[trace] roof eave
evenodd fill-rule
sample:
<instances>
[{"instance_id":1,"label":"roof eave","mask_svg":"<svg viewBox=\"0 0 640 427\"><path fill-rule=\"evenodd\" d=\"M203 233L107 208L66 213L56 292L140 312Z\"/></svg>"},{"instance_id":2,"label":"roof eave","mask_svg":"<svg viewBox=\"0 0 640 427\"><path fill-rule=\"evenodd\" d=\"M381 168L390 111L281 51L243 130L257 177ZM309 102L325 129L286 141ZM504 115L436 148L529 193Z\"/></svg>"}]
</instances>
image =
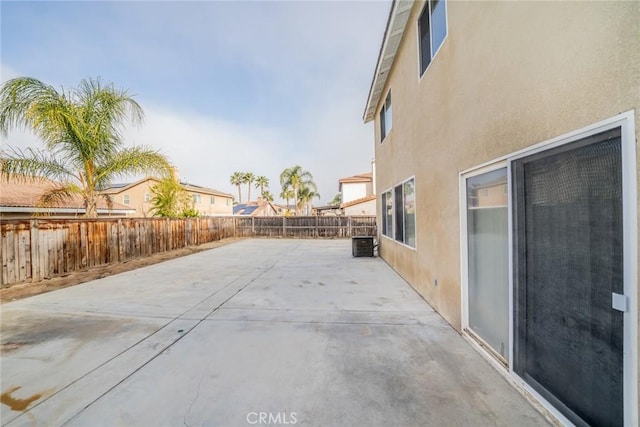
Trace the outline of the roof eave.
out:
<instances>
[{"instance_id":1,"label":"roof eave","mask_svg":"<svg viewBox=\"0 0 640 427\"><path fill-rule=\"evenodd\" d=\"M399 46L402 39L408 18L414 3L412 0L393 0L390 11L388 20L378 58L375 71L368 96L363 118L365 124L374 119L375 112L387 80L388 75L394 61Z\"/></svg>"}]
</instances>

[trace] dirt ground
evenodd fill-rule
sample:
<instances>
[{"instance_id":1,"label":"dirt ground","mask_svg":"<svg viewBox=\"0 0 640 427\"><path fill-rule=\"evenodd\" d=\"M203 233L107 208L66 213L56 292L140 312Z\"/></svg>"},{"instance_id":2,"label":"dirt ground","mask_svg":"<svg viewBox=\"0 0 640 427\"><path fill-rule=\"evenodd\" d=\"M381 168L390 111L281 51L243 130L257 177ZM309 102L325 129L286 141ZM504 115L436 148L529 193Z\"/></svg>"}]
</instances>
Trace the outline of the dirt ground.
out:
<instances>
[{"instance_id":1,"label":"dirt ground","mask_svg":"<svg viewBox=\"0 0 640 427\"><path fill-rule=\"evenodd\" d=\"M201 245L157 254L144 258L137 259L122 263L113 264L95 268L85 271L70 273L63 276L44 280L34 283L25 283L13 284L0 289L0 303L5 303L83 283L93 280L128 271L138 268L159 263L168 260L215 248L233 243L242 239L240 238L229 238Z\"/></svg>"}]
</instances>

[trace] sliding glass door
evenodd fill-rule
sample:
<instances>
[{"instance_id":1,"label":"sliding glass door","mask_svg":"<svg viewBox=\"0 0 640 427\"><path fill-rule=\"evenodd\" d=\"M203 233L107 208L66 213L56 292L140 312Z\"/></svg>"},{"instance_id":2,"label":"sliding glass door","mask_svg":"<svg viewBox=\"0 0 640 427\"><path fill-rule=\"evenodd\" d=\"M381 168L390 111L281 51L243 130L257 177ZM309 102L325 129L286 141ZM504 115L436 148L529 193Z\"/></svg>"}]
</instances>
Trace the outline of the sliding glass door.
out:
<instances>
[{"instance_id":1,"label":"sliding glass door","mask_svg":"<svg viewBox=\"0 0 640 427\"><path fill-rule=\"evenodd\" d=\"M618 426L623 424L623 313L612 307L612 298L623 293L623 216L621 134L619 128L514 161L512 165L514 208L514 323L514 372L576 425L597 425Z\"/></svg>"}]
</instances>

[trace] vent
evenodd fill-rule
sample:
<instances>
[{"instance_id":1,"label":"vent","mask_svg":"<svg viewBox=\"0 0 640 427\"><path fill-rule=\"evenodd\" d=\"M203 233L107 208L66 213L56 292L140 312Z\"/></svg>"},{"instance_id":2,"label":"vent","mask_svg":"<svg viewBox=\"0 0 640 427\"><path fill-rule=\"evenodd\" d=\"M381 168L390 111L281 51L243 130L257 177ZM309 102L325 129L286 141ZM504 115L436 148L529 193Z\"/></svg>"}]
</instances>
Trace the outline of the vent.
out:
<instances>
[{"instance_id":1,"label":"vent","mask_svg":"<svg viewBox=\"0 0 640 427\"><path fill-rule=\"evenodd\" d=\"M352 253L353 257L374 257L374 248L373 237L369 236L353 236L352 239Z\"/></svg>"}]
</instances>

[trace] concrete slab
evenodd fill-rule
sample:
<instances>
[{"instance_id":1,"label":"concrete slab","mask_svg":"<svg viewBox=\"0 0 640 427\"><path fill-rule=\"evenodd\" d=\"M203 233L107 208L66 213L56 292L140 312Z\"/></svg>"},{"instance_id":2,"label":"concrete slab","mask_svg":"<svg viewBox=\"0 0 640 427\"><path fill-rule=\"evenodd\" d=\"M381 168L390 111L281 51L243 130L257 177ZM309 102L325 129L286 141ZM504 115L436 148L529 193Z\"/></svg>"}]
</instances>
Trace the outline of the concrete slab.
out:
<instances>
[{"instance_id":1,"label":"concrete slab","mask_svg":"<svg viewBox=\"0 0 640 427\"><path fill-rule=\"evenodd\" d=\"M308 425L312 426L345 425L546 425L545 419L380 259L352 258L349 240L253 240L245 241L2 306L0 377L4 403L0 408L2 425L141 425Z\"/></svg>"}]
</instances>

